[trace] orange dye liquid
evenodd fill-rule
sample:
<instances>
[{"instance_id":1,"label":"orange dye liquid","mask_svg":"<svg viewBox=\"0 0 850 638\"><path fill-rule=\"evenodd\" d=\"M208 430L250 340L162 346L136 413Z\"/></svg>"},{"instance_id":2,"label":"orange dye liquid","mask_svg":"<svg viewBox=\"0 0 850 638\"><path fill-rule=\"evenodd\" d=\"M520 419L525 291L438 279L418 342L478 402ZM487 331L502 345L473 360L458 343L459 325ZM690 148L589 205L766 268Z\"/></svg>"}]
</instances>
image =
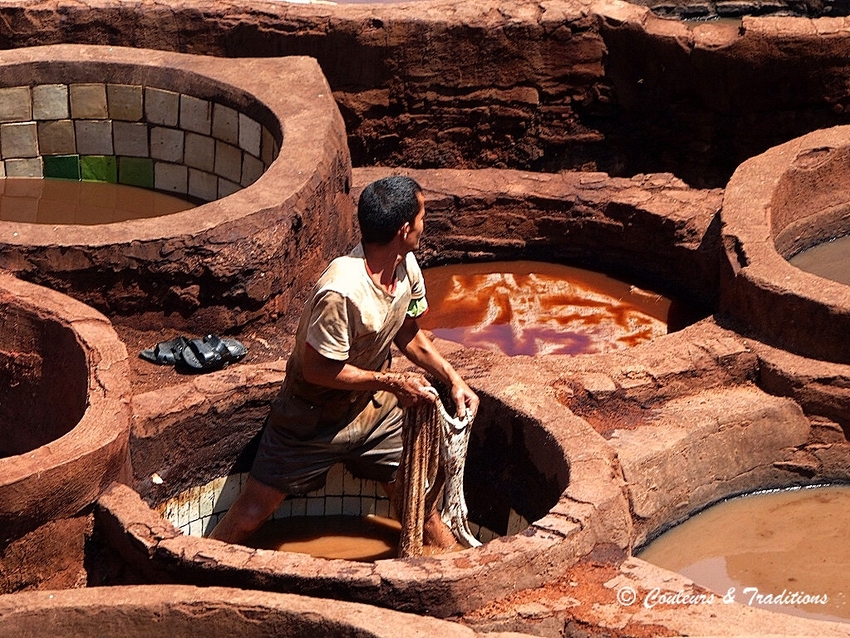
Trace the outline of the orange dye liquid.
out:
<instances>
[{"instance_id":1,"label":"orange dye liquid","mask_svg":"<svg viewBox=\"0 0 850 638\"><path fill-rule=\"evenodd\" d=\"M567 266L538 262L519 261L456 265L431 268L424 271L429 310L419 321L421 327L444 339L509 355L576 354L598 353L631 347L666 334L670 300L660 295L640 289L605 275Z\"/></svg>"}]
</instances>

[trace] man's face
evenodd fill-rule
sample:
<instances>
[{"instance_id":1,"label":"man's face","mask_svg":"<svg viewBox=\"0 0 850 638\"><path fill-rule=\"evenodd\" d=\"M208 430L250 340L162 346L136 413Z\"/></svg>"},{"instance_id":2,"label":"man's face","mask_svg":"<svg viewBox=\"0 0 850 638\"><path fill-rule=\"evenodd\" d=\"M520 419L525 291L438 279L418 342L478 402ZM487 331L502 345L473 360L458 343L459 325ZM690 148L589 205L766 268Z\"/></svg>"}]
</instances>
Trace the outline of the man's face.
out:
<instances>
[{"instance_id":1,"label":"man's face","mask_svg":"<svg viewBox=\"0 0 850 638\"><path fill-rule=\"evenodd\" d=\"M424 231L425 208L423 195L420 193L416 195L420 205L419 211L411 224L406 224L404 238L406 246L410 252L418 249L421 237Z\"/></svg>"}]
</instances>

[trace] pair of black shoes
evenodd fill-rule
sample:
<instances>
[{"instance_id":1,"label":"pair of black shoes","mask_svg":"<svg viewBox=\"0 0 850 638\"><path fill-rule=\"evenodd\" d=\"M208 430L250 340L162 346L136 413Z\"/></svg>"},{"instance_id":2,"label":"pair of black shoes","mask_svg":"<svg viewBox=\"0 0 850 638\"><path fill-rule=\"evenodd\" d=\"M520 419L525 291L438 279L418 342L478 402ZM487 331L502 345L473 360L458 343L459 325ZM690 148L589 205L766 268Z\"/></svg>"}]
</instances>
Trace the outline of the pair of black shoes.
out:
<instances>
[{"instance_id":1,"label":"pair of black shoes","mask_svg":"<svg viewBox=\"0 0 850 638\"><path fill-rule=\"evenodd\" d=\"M206 372L220 369L231 363L238 362L247 355L247 348L241 343L234 339L223 338L210 334L201 339L197 338L190 339L180 336L175 339L158 343L154 348L140 351L139 357L159 365L171 365L192 372Z\"/></svg>"}]
</instances>

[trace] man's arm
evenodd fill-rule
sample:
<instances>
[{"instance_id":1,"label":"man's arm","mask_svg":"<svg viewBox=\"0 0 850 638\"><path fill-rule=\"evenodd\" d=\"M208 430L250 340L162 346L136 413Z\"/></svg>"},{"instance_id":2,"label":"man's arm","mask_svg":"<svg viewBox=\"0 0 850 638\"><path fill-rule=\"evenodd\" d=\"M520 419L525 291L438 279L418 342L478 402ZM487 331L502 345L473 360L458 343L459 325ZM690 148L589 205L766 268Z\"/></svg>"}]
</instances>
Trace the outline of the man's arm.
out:
<instances>
[{"instance_id":1,"label":"man's arm","mask_svg":"<svg viewBox=\"0 0 850 638\"><path fill-rule=\"evenodd\" d=\"M304 350L303 377L310 383L330 388L348 390L384 390L393 393L398 399L403 408L424 401L434 401L434 396L423 389L429 385L423 375L416 373L376 372L362 369L342 361L338 361L325 357L308 344Z\"/></svg>"},{"instance_id":2,"label":"man's arm","mask_svg":"<svg viewBox=\"0 0 850 638\"><path fill-rule=\"evenodd\" d=\"M415 318L407 317L393 342L411 362L427 371L451 389L451 394L456 406L458 416L462 417L467 412L474 414L478 410L479 400L477 396L454 369L449 362L445 360L427 336L421 331Z\"/></svg>"}]
</instances>

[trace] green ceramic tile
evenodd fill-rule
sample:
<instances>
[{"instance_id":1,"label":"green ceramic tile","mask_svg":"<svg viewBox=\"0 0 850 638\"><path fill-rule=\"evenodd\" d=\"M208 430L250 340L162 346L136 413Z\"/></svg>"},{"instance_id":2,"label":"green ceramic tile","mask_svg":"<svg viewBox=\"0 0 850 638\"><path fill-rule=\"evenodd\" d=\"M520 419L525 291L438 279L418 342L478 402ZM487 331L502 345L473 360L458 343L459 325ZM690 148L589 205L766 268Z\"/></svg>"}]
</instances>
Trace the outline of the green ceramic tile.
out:
<instances>
[{"instance_id":1,"label":"green ceramic tile","mask_svg":"<svg viewBox=\"0 0 850 638\"><path fill-rule=\"evenodd\" d=\"M44 177L66 179L77 180L81 180L80 159L79 155L45 155L43 158L43 165Z\"/></svg>"},{"instance_id":2,"label":"green ceramic tile","mask_svg":"<svg viewBox=\"0 0 850 638\"><path fill-rule=\"evenodd\" d=\"M153 188L154 184L154 175L153 160L148 158L126 157L119 157L119 165L118 179L119 183L134 186L146 188Z\"/></svg>"},{"instance_id":3,"label":"green ceramic tile","mask_svg":"<svg viewBox=\"0 0 850 638\"><path fill-rule=\"evenodd\" d=\"M113 183L117 183L117 164L115 156L92 155L90 156L80 156L81 170L81 176L83 181L96 181Z\"/></svg>"}]
</instances>

